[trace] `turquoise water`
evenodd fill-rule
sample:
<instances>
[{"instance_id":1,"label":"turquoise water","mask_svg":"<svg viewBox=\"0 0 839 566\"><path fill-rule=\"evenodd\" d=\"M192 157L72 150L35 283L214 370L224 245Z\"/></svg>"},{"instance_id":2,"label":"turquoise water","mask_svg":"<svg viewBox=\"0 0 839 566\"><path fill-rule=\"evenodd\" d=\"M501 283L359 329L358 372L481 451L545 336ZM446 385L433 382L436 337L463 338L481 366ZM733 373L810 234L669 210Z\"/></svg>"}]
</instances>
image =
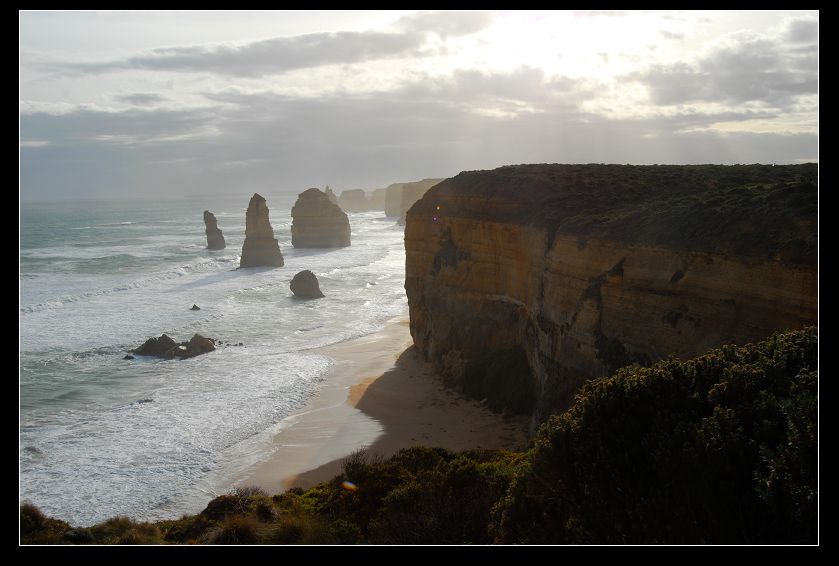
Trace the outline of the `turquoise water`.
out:
<instances>
[{"instance_id":1,"label":"turquoise water","mask_svg":"<svg viewBox=\"0 0 839 566\"><path fill-rule=\"evenodd\" d=\"M84 526L119 514L146 521L199 511L213 495L226 492L233 477L268 455L272 432L318 389L333 361L306 350L377 331L387 319L405 313L403 231L381 212L350 214L353 246L335 250L296 250L290 246L290 211L295 195L267 195L271 221L287 264L282 268L237 270L244 233L245 210L250 195L229 199L193 199L161 203L46 203L21 207L20 308L20 499L33 502L50 515ZM197 333L244 346L225 346L212 353L188 360L122 359L127 351L165 332L180 342ZM287 288L292 275L305 268L317 274L326 298L309 302L295 299ZM225 251L206 251L202 210L214 211L227 243ZM196 302L202 310L188 310Z\"/></svg>"}]
</instances>

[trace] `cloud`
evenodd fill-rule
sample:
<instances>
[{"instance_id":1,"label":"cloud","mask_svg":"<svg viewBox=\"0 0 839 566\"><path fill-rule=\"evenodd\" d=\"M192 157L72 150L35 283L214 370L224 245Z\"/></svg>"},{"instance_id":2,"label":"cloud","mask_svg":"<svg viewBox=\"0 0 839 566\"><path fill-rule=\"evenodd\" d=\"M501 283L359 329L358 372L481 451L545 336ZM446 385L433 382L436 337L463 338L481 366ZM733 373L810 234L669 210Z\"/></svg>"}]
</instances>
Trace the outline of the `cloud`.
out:
<instances>
[{"instance_id":1,"label":"cloud","mask_svg":"<svg viewBox=\"0 0 839 566\"><path fill-rule=\"evenodd\" d=\"M659 30L659 32L665 39L676 40L684 39L685 35L683 33L673 32L666 30Z\"/></svg>"},{"instance_id":2,"label":"cloud","mask_svg":"<svg viewBox=\"0 0 839 566\"><path fill-rule=\"evenodd\" d=\"M163 103L169 100L168 98L158 94L152 93L132 93L134 94L120 95L113 96L115 100L137 106L149 106Z\"/></svg>"},{"instance_id":3,"label":"cloud","mask_svg":"<svg viewBox=\"0 0 839 566\"><path fill-rule=\"evenodd\" d=\"M36 64L40 69L72 74L102 73L119 70L142 70L180 72L204 72L237 77L258 77L282 73L293 70L333 64L356 63L378 59L413 55L418 53L424 42L424 34L413 32L392 33L373 31L359 32L345 32L315 33L290 37L275 38L239 45L223 44L219 45L174 47L154 49L150 53L111 61L95 62L42 61Z\"/></svg>"},{"instance_id":4,"label":"cloud","mask_svg":"<svg viewBox=\"0 0 839 566\"><path fill-rule=\"evenodd\" d=\"M768 37L748 32L736 32L716 41L714 47L693 63L679 62L667 65L655 65L623 77L640 82L647 87L652 102L659 105L670 105L701 101L733 103L760 102L774 106L791 106L799 96L816 94L818 89L818 76L813 70L813 59L818 53L803 52L782 44Z\"/></svg>"},{"instance_id":5,"label":"cloud","mask_svg":"<svg viewBox=\"0 0 839 566\"><path fill-rule=\"evenodd\" d=\"M682 163L789 162L817 157L817 135L723 133L703 129L715 122L773 116L771 112L690 113L633 120L613 120L585 111L567 99L585 99L586 83L545 76L540 70L524 67L510 73L481 73L467 69L435 82L424 76L393 91L305 98L269 93L224 92L205 95L214 106L183 110L139 109L111 112L81 108L59 114L32 112L21 114L21 139L49 142L40 148L21 146L21 198L27 200L54 196L58 186L65 197L89 196L95 189L114 196L136 193L156 198L184 192L186 188L207 193L290 192L328 184L338 189L385 186L394 181L453 175L462 170L491 168L510 163L545 162ZM475 108L507 107L515 109L524 104L529 111L475 112Z\"/></svg>"},{"instance_id":6,"label":"cloud","mask_svg":"<svg viewBox=\"0 0 839 566\"><path fill-rule=\"evenodd\" d=\"M467 35L483 30L492 23L493 16L490 12L456 11L447 12L424 12L402 17L396 22L395 27L414 33L434 32L442 37Z\"/></svg>"},{"instance_id":7,"label":"cloud","mask_svg":"<svg viewBox=\"0 0 839 566\"><path fill-rule=\"evenodd\" d=\"M819 25L817 20L806 19L790 21L786 35L787 40L793 43L812 43L818 41L818 37Z\"/></svg>"}]
</instances>

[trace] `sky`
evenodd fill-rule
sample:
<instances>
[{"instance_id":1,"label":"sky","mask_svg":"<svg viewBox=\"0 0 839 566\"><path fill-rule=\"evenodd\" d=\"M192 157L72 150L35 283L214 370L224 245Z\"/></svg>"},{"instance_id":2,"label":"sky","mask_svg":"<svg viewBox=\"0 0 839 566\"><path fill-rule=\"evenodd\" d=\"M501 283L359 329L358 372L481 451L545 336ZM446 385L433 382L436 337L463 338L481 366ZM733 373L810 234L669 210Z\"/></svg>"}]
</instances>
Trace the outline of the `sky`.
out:
<instances>
[{"instance_id":1,"label":"sky","mask_svg":"<svg viewBox=\"0 0 839 566\"><path fill-rule=\"evenodd\" d=\"M419 12L415 11L155 12L21 11L19 19L20 199L28 201L131 197L161 199L209 194L292 193L327 185L336 190L382 187L394 182L453 176L462 171L522 163L794 163L818 161L818 11L505 11Z\"/></svg>"}]
</instances>

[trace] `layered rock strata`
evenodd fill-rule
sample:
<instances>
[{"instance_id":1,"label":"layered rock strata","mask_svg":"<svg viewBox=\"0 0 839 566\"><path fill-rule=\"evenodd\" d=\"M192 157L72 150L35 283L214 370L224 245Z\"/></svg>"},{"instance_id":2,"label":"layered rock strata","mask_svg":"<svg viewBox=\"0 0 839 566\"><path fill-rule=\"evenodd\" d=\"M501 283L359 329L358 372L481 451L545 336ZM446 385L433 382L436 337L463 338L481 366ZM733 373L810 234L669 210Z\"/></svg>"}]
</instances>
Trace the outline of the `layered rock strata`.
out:
<instances>
[{"instance_id":1,"label":"layered rock strata","mask_svg":"<svg viewBox=\"0 0 839 566\"><path fill-rule=\"evenodd\" d=\"M255 267L262 266L279 267L284 265L284 260L278 243L274 236L273 229L269 220L269 210L266 204L266 200L256 192L250 200L246 215L246 232L240 262L240 267Z\"/></svg>"},{"instance_id":2,"label":"layered rock strata","mask_svg":"<svg viewBox=\"0 0 839 566\"><path fill-rule=\"evenodd\" d=\"M316 188L311 188L300 194L291 212L293 221L291 229L293 246L299 248L323 248L344 247L350 245L350 227L347 215L343 212L339 206L331 202L325 193Z\"/></svg>"},{"instance_id":3,"label":"layered rock strata","mask_svg":"<svg viewBox=\"0 0 839 566\"><path fill-rule=\"evenodd\" d=\"M205 210L203 214L205 225L205 232L207 240L207 248L213 250L220 250L225 248L226 246L225 240L222 231L218 228L216 218L213 213Z\"/></svg>"},{"instance_id":4,"label":"layered rock strata","mask_svg":"<svg viewBox=\"0 0 839 566\"><path fill-rule=\"evenodd\" d=\"M405 235L407 292L412 337L419 352L434 364L449 383L478 398L487 398L492 407L534 414L534 425L550 413L568 407L578 386L588 378L607 375L627 364L647 365L671 354L686 359L727 343L742 344L761 339L776 330L815 324L817 313L817 165L789 166L667 166L525 165L462 173L437 185L409 210Z\"/></svg>"}]
</instances>

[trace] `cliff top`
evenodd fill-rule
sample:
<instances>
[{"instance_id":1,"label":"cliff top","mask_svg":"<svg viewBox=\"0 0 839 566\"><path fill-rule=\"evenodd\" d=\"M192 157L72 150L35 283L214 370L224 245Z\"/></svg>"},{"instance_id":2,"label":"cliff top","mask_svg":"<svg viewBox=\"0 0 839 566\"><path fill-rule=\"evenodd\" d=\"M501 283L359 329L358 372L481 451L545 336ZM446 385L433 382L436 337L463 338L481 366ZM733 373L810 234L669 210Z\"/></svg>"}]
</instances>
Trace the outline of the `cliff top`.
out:
<instances>
[{"instance_id":1,"label":"cliff top","mask_svg":"<svg viewBox=\"0 0 839 566\"><path fill-rule=\"evenodd\" d=\"M438 205L444 206L436 213L441 215L527 225L540 225L559 233L579 235L582 245L587 238L596 237L633 243L710 251L753 257L775 256L787 262L815 264L817 251L817 198L818 164L796 165L683 165L574 165L544 164L507 166L487 171L466 171L438 184L410 209L408 216L435 214Z\"/></svg>"}]
</instances>

